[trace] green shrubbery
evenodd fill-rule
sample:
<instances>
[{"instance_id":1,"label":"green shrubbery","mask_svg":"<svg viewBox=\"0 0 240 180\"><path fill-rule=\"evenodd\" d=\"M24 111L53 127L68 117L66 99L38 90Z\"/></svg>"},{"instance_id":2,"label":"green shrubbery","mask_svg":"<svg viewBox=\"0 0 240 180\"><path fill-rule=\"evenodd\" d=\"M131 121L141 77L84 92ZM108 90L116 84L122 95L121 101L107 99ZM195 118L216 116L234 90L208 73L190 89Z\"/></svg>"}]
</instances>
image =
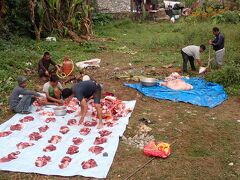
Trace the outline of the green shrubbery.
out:
<instances>
[{"instance_id":1,"label":"green shrubbery","mask_svg":"<svg viewBox=\"0 0 240 180\"><path fill-rule=\"evenodd\" d=\"M222 14L219 14L215 16L212 17L212 20L214 24L227 23L232 24L236 24L240 23L240 12L238 11L227 11Z\"/></svg>"}]
</instances>

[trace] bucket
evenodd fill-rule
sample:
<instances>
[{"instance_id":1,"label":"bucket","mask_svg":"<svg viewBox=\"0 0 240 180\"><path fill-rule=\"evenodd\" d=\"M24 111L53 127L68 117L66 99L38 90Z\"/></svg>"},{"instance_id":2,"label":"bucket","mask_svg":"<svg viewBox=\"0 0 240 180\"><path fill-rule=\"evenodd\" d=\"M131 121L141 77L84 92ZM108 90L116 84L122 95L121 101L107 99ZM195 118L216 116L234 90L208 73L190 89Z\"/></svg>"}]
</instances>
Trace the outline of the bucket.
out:
<instances>
[{"instance_id":1,"label":"bucket","mask_svg":"<svg viewBox=\"0 0 240 180\"><path fill-rule=\"evenodd\" d=\"M208 69L205 67L200 67L199 70L199 74L203 73Z\"/></svg>"}]
</instances>

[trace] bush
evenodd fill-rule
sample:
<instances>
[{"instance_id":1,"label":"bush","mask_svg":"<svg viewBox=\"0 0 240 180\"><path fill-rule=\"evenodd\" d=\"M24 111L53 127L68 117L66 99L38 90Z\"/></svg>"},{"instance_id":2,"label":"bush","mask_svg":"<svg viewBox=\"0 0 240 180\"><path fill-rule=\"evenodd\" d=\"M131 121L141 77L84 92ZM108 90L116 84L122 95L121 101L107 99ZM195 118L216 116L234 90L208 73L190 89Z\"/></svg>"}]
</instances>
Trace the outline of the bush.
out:
<instances>
[{"instance_id":1,"label":"bush","mask_svg":"<svg viewBox=\"0 0 240 180\"><path fill-rule=\"evenodd\" d=\"M9 34L12 33L22 35L30 35L31 33L31 29L32 27L29 16L28 4L28 0L20 0L22 1L16 0L10 0L6 1L8 9L6 16L4 20L4 24L8 27L4 27L5 33Z\"/></svg>"},{"instance_id":2,"label":"bush","mask_svg":"<svg viewBox=\"0 0 240 180\"><path fill-rule=\"evenodd\" d=\"M212 17L212 20L214 24L226 23L233 24L238 24L240 21L240 12L238 11L227 11L222 14L219 14L215 16Z\"/></svg>"},{"instance_id":3,"label":"bush","mask_svg":"<svg viewBox=\"0 0 240 180\"><path fill-rule=\"evenodd\" d=\"M213 82L215 82L223 85L228 93L233 95L240 94L240 90L239 92L240 86L240 65L234 65L236 66L230 65L228 66L223 67L223 69L217 71L213 71L207 75L206 80Z\"/></svg>"},{"instance_id":4,"label":"bush","mask_svg":"<svg viewBox=\"0 0 240 180\"><path fill-rule=\"evenodd\" d=\"M110 23L113 21L113 16L110 14L94 13L96 14L93 14L92 18L94 25L98 25L102 26Z\"/></svg>"}]
</instances>

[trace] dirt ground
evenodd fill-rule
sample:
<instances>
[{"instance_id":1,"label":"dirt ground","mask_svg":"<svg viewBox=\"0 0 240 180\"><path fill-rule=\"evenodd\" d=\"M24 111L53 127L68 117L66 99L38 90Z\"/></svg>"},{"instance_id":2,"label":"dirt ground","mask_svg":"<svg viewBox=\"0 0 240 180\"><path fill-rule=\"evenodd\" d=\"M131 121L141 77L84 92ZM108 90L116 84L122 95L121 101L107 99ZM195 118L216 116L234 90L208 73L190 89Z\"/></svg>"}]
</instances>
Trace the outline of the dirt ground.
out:
<instances>
[{"instance_id":1,"label":"dirt ground","mask_svg":"<svg viewBox=\"0 0 240 180\"><path fill-rule=\"evenodd\" d=\"M139 119L144 117L151 120L153 124L148 125L153 129L150 133L155 136L156 140L172 143L172 153L170 157L166 159L155 159L140 171L134 175L131 179L141 180L152 179L150 180L171 179L236 179L240 179L240 123L236 120L240 120L239 107L239 97L231 97L221 105L213 109L195 106L179 102L174 102L163 100L156 100L143 96L135 90L123 86L125 79L118 79L114 78L114 68L119 67L128 69L128 55L121 53L102 53L97 56L102 59L101 68L93 70L88 70L89 75L93 76L96 80L104 85L104 91L112 92L119 98L123 100L137 100L136 106L130 119L130 122L124 134L125 137L131 137L135 135L140 124ZM142 150L138 149L126 144L121 140L112 165L107 178L108 180L124 179L136 169L149 160L150 158L144 155ZM57 179L73 179L92 179L77 176L69 178L51 177L33 174L1 172L1 179ZM155 71L161 74L165 74L170 73L173 69L165 70L157 66ZM229 163L233 163L232 167Z\"/></svg>"}]
</instances>

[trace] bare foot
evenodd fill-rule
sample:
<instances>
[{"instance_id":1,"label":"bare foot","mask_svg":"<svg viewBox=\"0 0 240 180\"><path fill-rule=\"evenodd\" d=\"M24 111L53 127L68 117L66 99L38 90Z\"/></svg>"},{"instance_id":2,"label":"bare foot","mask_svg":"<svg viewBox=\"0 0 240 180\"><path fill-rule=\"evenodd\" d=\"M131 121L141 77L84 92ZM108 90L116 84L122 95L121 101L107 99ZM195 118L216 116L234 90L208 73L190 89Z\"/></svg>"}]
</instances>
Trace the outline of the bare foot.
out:
<instances>
[{"instance_id":1,"label":"bare foot","mask_svg":"<svg viewBox=\"0 0 240 180\"><path fill-rule=\"evenodd\" d=\"M83 124L84 121L82 120L80 120L78 124L79 125Z\"/></svg>"},{"instance_id":2,"label":"bare foot","mask_svg":"<svg viewBox=\"0 0 240 180\"><path fill-rule=\"evenodd\" d=\"M97 129L99 129L103 128L103 123L101 122L100 121L97 127Z\"/></svg>"}]
</instances>

